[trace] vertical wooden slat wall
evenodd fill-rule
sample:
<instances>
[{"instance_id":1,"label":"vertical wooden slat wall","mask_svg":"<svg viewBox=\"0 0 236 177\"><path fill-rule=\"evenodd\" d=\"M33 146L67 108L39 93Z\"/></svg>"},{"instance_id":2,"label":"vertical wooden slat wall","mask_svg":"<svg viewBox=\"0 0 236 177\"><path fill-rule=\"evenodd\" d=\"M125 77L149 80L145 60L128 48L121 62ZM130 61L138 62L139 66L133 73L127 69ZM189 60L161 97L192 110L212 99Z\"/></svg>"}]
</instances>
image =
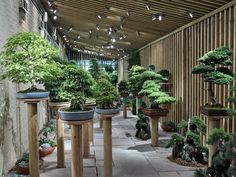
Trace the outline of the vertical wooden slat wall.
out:
<instances>
[{"instance_id":1,"label":"vertical wooden slat wall","mask_svg":"<svg viewBox=\"0 0 236 177\"><path fill-rule=\"evenodd\" d=\"M171 104L170 112L168 118L178 123L182 120L188 120L189 117L196 115L201 116L206 123L207 119L200 114L200 107L208 102L207 89L207 83L204 83L200 76L191 74L191 70L197 63L197 59L202 56L207 52L217 47L224 46L228 46L233 52L233 64L232 69L235 73L236 61L236 1L234 1L192 23L187 25L164 37L140 49L141 62L142 66L146 67L150 64L155 64L157 70L164 69L168 69L171 74L171 79L172 87L171 91L173 96L177 99L176 103ZM224 105L229 106L225 98L233 95L230 91L230 87L236 84L232 83L228 86L215 86L214 89L217 101ZM226 118L221 123L222 126L226 131L231 132L235 131L236 127L236 120L231 120Z\"/></svg>"}]
</instances>

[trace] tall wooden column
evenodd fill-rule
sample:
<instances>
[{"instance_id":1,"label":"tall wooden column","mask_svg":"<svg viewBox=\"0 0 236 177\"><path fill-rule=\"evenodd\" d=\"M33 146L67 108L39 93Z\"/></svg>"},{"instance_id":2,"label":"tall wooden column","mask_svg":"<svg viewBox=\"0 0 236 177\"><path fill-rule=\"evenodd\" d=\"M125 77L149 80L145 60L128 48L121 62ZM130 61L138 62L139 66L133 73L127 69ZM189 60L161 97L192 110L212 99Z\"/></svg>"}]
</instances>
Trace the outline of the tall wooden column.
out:
<instances>
[{"instance_id":1,"label":"tall wooden column","mask_svg":"<svg viewBox=\"0 0 236 177\"><path fill-rule=\"evenodd\" d=\"M152 146L157 146L158 144L158 136L159 138L158 131L158 127L159 117L155 116L152 116L151 119L151 142Z\"/></svg>"},{"instance_id":2,"label":"tall wooden column","mask_svg":"<svg viewBox=\"0 0 236 177\"><path fill-rule=\"evenodd\" d=\"M83 156L84 158L88 158L90 155L90 148L89 133L89 126L90 122L87 122L83 124Z\"/></svg>"},{"instance_id":3,"label":"tall wooden column","mask_svg":"<svg viewBox=\"0 0 236 177\"><path fill-rule=\"evenodd\" d=\"M34 101L24 101L27 103L28 115L28 129L29 147L29 168L31 177L39 177L39 157L38 138L38 134L37 115L37 103L40 102L36 100Z\"/></svg>"},{"instance_id":4,"label":"tall wooden column","mask_svg":"<svg viewBox=\"0 0 236 177\"><path fill-rule=\"evenodd\" d=\"M126 118L127 118L127 98L125 97L123 97L123 117Z\"/></svg>"},{"instance_id":5,"label":"tall wooden column","mask_svg":"<svg viewBox=\"0 0 236 177\"><path fill-rule=\"evenodd\" d=\"M220 128L220 120L222 119L215 117L208 117L209 121L208 130L208 138L210 133L211 134L212 133L212 129L216 128ZM214 145L208 145L209 154L208 155L208 167L211 167L212 163L212 157L214 154L217 147Z\"/></svg>"},{"instance_id":6,"label":"tall wooden column","mask_svg":"<svg viewBox=\"0 0 236 177\"><path fill-rule=\"evenodd\" d=\"M59 118L58 116L56 120L57 137L57 167L60 168L64 168L65 166L65 162L64 147L64 125L63 123Z\"/></svg>"},{"instance_id":7,"label":"tall wooden column","mask_svg":"<svg viewBox=\"0 0 236 177\"><path fill-rule=\"evenodd\" d=\"M103 117L104 131L103 129L104 133L104 177L112 177L112 132L111 123L112 117L105 117L104 119Z\"/></svg>"}]
</instances>

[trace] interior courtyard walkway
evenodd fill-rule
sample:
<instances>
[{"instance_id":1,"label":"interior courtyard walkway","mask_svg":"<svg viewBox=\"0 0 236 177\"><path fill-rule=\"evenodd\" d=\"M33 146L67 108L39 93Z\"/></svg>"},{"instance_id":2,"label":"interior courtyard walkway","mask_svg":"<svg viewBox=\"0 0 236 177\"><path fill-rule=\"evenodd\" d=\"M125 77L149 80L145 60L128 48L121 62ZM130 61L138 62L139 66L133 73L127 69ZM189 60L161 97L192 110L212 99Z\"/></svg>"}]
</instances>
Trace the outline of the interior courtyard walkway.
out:
<instances>
[{"instance_id":1,"label":"interior courtyard walkway","mask_svg":"<svg viewBox=\"0 0 236 177\"><path fill-rule=\"evenodd\" d=\"M150 144L150 140L144 141L138 139L134 136L136 131L135 124L138 116L134 116L128 112L128 118L124 119L121 114L113 118L112 127L113 155L113 177L193 177L194 168L190 167L181 166L171 162L165 157L169 156L171 153L171 148L167 149L161 146L171 137L171 133L167 133L163 132L160 127L159 134L160 132L160 147L152 147ZM102 129L99 128L99 123L97 114L95 115L94 122L94 143L91 147L91 154L95 154L95 158L84 159L84 177L103 177L103 138ZM70 150L70 130L67 126L65 140L66 168L62 168L60 169L56 168L56 151L52 154L44 158L44 165L41 170L40 177L71 177L70 162L71 157ZM9 177L24 177L21 175L9 174Z\"/></svg>"}]
</instances>

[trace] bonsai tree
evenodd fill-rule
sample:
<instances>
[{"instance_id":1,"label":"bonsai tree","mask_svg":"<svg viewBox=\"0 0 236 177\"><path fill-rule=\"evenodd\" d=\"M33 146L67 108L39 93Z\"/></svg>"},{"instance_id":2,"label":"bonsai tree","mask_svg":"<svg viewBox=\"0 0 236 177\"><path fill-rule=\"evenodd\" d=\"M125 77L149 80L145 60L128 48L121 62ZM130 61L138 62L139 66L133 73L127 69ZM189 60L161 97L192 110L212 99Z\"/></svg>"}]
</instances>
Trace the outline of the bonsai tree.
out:
<instances>
[{"instance_id":1,"label":"bonsai tree","mask_svg":"<svg viewBox=\"0 0 236 177\"><path fill-rule=\"evenodd\" d=\"M170 77L170 73L167 69L163 69L157 72L157 73L161 75L161 76L165 78L165 81L168 81Z\"/></svg>"},{"instance_id":2,"label":"bonsai tree","mask_svg":"<svg viewBox=\"0 0 236 177\"><path fill-rule=\"evenodd\" d=\"M231 96L227 98L227 102L229 102L231 106L229 110L227 110L227 114L228 113L230 117L234 117L236 114L236 109L234 109L234 107L236 104L236 96L234 96L236 92L236 86L232 86L230 90L232 96ZM236 74L234 74L234 81L235 83L236 75Z\"/></svg>"},{"instance_id":3,"label":"bonsai tree","mask_svg":"<svg viewBox=\"0 0 236 177\"><path fill-rule=\"evenodd\" d=\"M90 63L90 65L89 70L88 70L94 79L95 81L99 81L98 80L101 74L101 67L98 63L97 59L91 59L89 63Z\"/></svg>"},{"instance_id":4,"label":"bonsai tree","mask_svg":"<svg viewBox=\"0 0 236 177\"><path fill-rule=\"evenodd\" d=\"M160 85L158 85L155 81L151 80L146 80L148 81L145 81L142 87L142 89L139 93L139 95L143 96L147 96L149 99L151 103L151 109L160 109L159 106L160 104L164 104L174 102L177 100L174 97L170 96L166 93L160 90Z\"/></svg>"},{"instance_id":5,"label":"bonsai tree","mask_svg":"<svg viewBox=\"0 0 236 177\"><path fill-rule=\"evenodd\" d=\"M122 97L125 97L129 95L129 89L127 81L123 80L119 82L121 83L118 84L118 91Z\"/></svg>"},{"instance_id":6,"label":"bonsai tree","mask_svg":"<svg viewBox=\"0 0 236 177\"><path fill-rule=\"evenodd\" d=\"M94 94L96 99L97 107L101 109L111 109L115 108L114 104L113 103L117 98L118 100L118 95L116 91L116 89L108 80L104 79L99 79L97 83L94 90L95 90L95 94Z\"/></svg>"},{"instance_id":7,"label":"bonsai tree","mask_svg":"<svg viewBox=\"0 0 236 177\"><path fill-rule=\"evenodd\" d=\"M169 120L164 120L163 122L162 120L161 126L164 131L171 132L176 130L176 127L174 122Z\"/></svg>"},{"instance_id":8,"label":"bonsai tree","mask_svg":"<svg viewBox=\"0 0 236 177\"><path fill-rule=\"evenodd\" d=\"M133 67L134 66L141 65L141 61L139 51L137 50L134 51L129 54L128 60L128 64L129 66L128 67L129 69Z\"/></svg>"},{"instance_id":9,"label":"bonsai tree","mask_svg":"<svg viewBox=\"0 0 236 177\"><path fill-rule=\"evenodd\" d=\"M86 71L81 68L77 65L73 64L69 64L64 68L66 73L65 74L65 80L62 85L62 90L59 91L63 91L62 95L65 94L70 98L71 102L71 104L69 108L65 109L67 111L81 111L85 110L84 105L86 100L86 96L92 96L93 93L92 88L94 81L91 75Z\"/></svg>"},{"instance_id":10,"label":"bonsai tree","mask_svg":"<svg viewBox=\"0 0 236 177\"><path fill-rule=\"evenodd\" d=\"M135 126L137 130L135 135L138 139L139 138L143 140L146 140L150 138L151 138L151 133L150 129L149 118L146 116L142 114L138 114L138 118L139 118L137 121Z\"/></svg>"},{"instance_id":11,"label":"bonsai tree","mask_svg":"<svg viewBox=\"0 0 236 177\"><path fill-rule=\"evenodd\" d=\"M31 89L35 91L36 83L43 83L45 78L49 75L51 75L51 71L49 66L54 62L53 60L58 54L57 50L48 43L47 41L37 34L32 32L21 32L14 35L8 39L4 47L5 51L1 52L0 57L0 65L5 66L2 75L3 79L7 78L13 82L27 84L31 84Z\"/></svg>"},{"instance_id":12,"label":"bonsai tree","mask_svg":"<svg viewBox=\"0 0 236 177\"><path fill-rule=\"evenodd\" d=\"M224 85L224 84L228 84L233 80L233 76L232 71L227 67L233 64L230 58L232 54L232 53L229 48L225 47L220 47L222 48L217 48L207 53L202 57L198 59L199 65L195 66L192 70L193 75L194 74L200 74L206 83L207 81L208 83L208 100L210 105L216 105L216 100L214 96L213 88L213 84Z\"/></svg>"},{"instance_id":13,"label":"bonsai tree","mask_svg":"<svg viewBox=\"0 0 236 177\"><path fill-rule=\"evenodd\" d=\"M46 77L44 85L47 90L50 91L50 95L49 95L51 103L52 102L66 102L70 101L71 97L71 95L64 91L63 87L63 82L66 81L66 66L68 65L75 64L71 62L64 60L57 60L56 63L55 67L50 67L51 71L52 70L53 76L47 77Z\"/></svg>"}]
</instances>

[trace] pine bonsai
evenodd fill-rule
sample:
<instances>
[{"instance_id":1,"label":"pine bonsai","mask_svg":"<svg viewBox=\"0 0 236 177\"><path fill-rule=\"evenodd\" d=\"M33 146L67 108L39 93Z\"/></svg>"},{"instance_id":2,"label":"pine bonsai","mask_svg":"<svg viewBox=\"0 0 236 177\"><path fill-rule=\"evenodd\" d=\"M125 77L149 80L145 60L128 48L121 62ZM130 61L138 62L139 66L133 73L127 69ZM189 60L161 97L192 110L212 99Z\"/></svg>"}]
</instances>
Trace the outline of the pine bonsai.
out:
<instances>
[{"instance_id":1,"label":"pine bonsai","mask_svg":"<svg viewBox=\"0 0 236 177\"><path fill-rule=\"evenodd\" d=\"M97 60L98 59L91 59L90 62L90 66L89 70L88 70L96 82L97 81L98 81L101 74L102 74L101 71L102 69Z\"/></svg>"},{"instance_id":2,"label":"pine bonsai","mask_svg":"<svg viewBox=\"0 0 236 177\"><path fill-rule=\"evenodd\" d=\"M121 83L118 84L118 91L122 97L127 97L129 94L129 89L127 81L123 80L119 82Z\"/></svg>"},{"instance_id":3,"label":"pine bonsai","mask_svg":"<svg viewBox=\"0 0 236 177\"><path fill-rule=\"evenodd\" d=\"M159 109L159 105L168 103L175 102L176 100L174 97L170 96L166 93L160 90L160 85L158 85L155 81L151 80L146 80L148 81L145 81L142 87L142 89L139 93L139 95L143 96L147 96L149 99L151 103L151 108L154 109Z\"/></svg>"},{"instance_id":4,"label":"pine bonsai","mask_svg":"<svg viewBox=\"0 0 236 177\"><path fill-rule=\"evenodd\" d=\"M103 109L111 109L115 108L114 104L113 103L117 98L118 100L118 95L116 91L116 89L108 80L104 79L99 79L94 89L95 91L95 95L97 106L98 108Z\"/></svg>"},{"instance_id":5,"label":"pine bonsai","mask_svg":"<svg viewBox=\"0 0 236 177\"><path fill-rule=\"evenodd\" d=\"M192 70L193 75L194 74L200 74L206 83L207 81L208 83L208 100L210 105L216 105L216 100L214 96L213 88L213 84L223 85L228 84L233 80L233 76L232 71L227 67L233 64L230 58L232 54L232 53L229 48L225 47L220 47L222 48L217 48L207 53L202 57L198 59L199 65L195 66Z\"/></svg>"},{"instance_id":6,"label":"pine bonsai","mask_svg":"<svg viewBox=\"0 0 236 177\"><path fill-rule=\"evenodd\" d=\"M27 84L31 84L31 90L36 90L36 83L44 83L46 76L53 75L51 72L51 68L55 62L53 60L58 54L57 50L48 43L47 41L37 34L32 32L21 32L14 35L8 39L4 47L5 51L1 52L0 57L0 65L4 66L4 70L2 76L3 80L7 78L13 82Z\"/></svg>"}]
</instances>

